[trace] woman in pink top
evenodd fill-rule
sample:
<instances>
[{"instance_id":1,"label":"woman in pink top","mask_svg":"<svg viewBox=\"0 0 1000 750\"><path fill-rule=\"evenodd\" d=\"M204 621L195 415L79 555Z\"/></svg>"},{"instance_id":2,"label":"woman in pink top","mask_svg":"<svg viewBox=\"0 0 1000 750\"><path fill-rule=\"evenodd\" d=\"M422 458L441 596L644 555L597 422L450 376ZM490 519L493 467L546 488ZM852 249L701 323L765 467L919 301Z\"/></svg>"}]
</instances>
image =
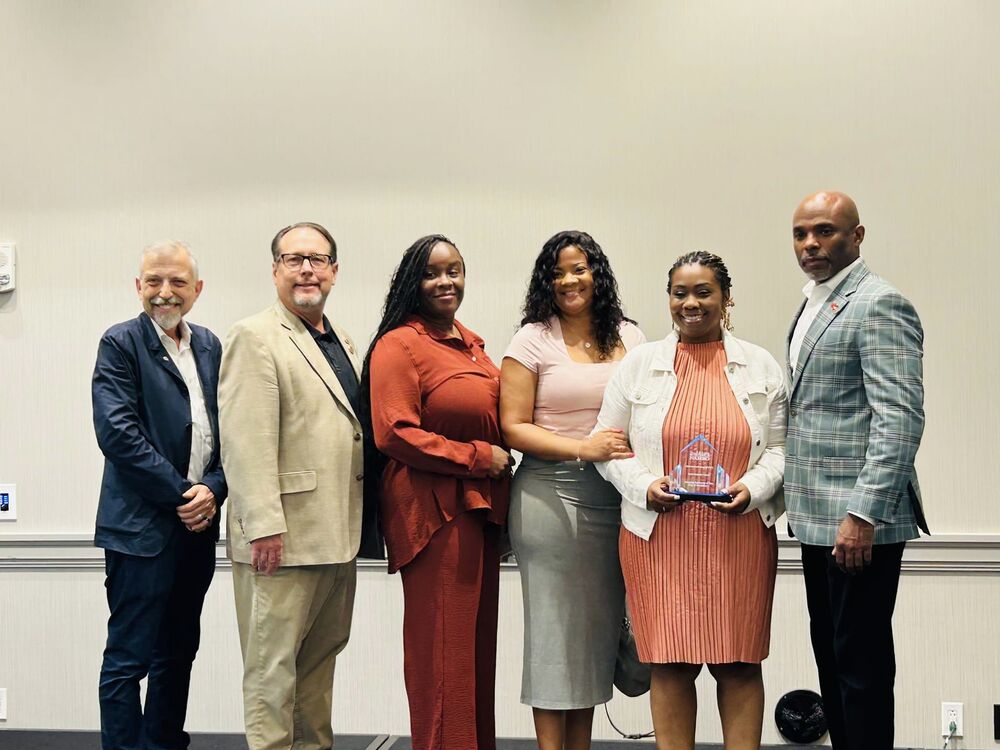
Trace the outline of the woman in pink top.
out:
<instances>
[{"instance_id":1,"label":"woman in pink top","mask_svg":"<svg viewBox=\"0 0 1000 750\"><path fill-rule=\"evenodd\" d=\"M508 528L521 575L525 621L522 702L532 706L539 749L589 748L594 706L610 700L620 625L624 607L624 587L617 553L621 499L615 488L598 475L591 463L632 456L623 431L610 428L588 437L595 425L607 382L625 353L645 340L641 332L622 312L616 283L605 253L586 232L559 232L546 243L536 261L525 302L521 327L503 358L501 373L500 426L509 445L525 454L512 485Z\"/></svg>"}]
</instances>

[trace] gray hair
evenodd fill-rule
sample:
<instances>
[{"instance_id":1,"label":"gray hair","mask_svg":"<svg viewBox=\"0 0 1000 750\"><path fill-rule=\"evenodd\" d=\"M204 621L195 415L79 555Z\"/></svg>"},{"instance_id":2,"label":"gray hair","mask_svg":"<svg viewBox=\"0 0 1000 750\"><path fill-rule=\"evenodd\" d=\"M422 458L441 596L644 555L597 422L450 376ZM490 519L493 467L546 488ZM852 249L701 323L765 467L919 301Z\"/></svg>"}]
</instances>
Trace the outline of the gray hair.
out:
<instances>
[{"instance_id":1,"label":"gray hair","mask_svg":"<svg viewBox=\"0 0 1000 750\"><path fill-rule=\"evenodd\" d=\"M198 265L197 261L188 244L181 241L168 239L157 241L146 246L142 251L140 260L139 275L141 277L143 268L147 260L151 258L157 258L174 254L180 251L186 253L191 264L194 281L199 279Z\"/></svg>"}]
</instances>

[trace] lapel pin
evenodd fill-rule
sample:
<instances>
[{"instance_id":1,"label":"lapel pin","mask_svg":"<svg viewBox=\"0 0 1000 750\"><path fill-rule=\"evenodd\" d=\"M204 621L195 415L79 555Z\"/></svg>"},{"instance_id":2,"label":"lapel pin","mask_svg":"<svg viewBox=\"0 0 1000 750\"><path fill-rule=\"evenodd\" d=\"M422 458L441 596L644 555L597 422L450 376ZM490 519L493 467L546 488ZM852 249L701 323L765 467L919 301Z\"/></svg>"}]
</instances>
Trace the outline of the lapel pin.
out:
<instances>
[{"instance_id":1,"label":"lapel pin","mask_svg":"<svg viewBox=\"0 0 1000 750\"><path fill-rule=\"evenodd\" d=\"M831 311L836 312L839 308L839 307L838 303L834 302L833 301L830 305L830 307Z\"/></svg>"}]
</instances>

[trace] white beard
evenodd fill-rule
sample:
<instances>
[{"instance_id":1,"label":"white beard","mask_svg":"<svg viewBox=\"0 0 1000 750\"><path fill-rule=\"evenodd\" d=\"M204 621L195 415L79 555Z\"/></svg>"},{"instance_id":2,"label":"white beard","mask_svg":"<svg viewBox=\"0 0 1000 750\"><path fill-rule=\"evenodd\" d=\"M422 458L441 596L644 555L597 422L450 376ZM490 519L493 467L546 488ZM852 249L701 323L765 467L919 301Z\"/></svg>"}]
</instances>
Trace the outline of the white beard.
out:
<instances>
[{"instance_id":1,"label":"white beard","mask_svg":"<svg viewBox=\"0 0 1000 750\"><path fill-rule=\"evenodd\" d=\"M321 291L317 289L315 292L293 291L292 298L296 306L303 308L310 308L321 307L325 301L325 297Z\"/></svg>"},{"instance_id":2,"label":"white beard","mask_svg":"<svg viewBox=\"0 0 1000 750\"><path fill-rule=\"evenodd\" d=\"M152 317L159 327L165 331L169 331L177 327L181 321L182 315L180 311L175 308L165 308L153 305L152 308Z\"/></svg>"}]
</instances>

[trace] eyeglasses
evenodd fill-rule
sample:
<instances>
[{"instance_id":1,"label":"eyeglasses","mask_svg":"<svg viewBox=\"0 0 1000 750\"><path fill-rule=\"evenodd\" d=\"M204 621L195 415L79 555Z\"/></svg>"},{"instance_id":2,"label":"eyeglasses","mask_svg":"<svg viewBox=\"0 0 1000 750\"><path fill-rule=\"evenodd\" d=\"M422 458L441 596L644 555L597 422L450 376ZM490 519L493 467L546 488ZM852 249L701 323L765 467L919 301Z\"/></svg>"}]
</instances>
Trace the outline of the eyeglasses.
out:
<instances>
[{"instance_id":1,"label":"eyeglasses","mask_svg":"<svg viewBox=\"0 0 1000 750\"><path fill-rule=\"evenodd\" d=\"M320 254L306 255L286 253L279 256L280 260L284 266L290 270L297 270L301 269L304 263L308 261L312 270L324 270L329 268L333 262L332 256L327 254Z\"/></svg>"}]
</instances>

